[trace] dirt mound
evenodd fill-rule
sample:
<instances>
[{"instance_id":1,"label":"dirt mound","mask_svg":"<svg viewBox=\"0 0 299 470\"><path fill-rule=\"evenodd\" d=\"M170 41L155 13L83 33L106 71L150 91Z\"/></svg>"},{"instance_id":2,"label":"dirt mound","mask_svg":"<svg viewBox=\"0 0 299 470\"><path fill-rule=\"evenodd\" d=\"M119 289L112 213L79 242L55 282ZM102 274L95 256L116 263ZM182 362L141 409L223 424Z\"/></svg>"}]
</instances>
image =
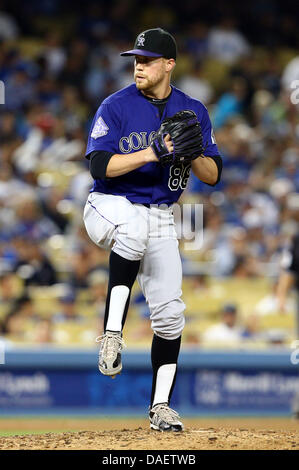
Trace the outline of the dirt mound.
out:
<instances>
[{"instance_id":1,"label":"dirt mound","mask_svg":"<svg viewBox=\"0 0 299 470\"><path fill-rule=\"evenodd\" d=\"M181 433L161 433L140 427L135 429L124 429L104 431L87 431L23 435L4 437L0 437L0 450L20 449L33 450L66 450L70 449L102 450L201 450L205 449L217 450L239 449L258 450L282 450L287 449L294 450L299 449L299 430L283 431L279 430L234 428L230 429L220 428L211 428L205 429L192 427Z\"/></svg>"}]
</instances>

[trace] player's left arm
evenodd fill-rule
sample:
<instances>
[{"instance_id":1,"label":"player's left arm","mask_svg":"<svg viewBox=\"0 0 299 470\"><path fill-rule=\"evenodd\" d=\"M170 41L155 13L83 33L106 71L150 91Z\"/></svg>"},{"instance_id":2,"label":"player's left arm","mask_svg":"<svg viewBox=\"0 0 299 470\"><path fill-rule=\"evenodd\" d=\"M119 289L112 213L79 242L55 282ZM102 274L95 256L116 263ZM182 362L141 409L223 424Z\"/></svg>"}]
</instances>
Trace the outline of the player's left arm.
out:
<instances>
[{"instance_id":1,"label":"player's left arm","mask_svg":"<svg viewBox=\"0 0 299 470\"><path fill-rule=\"evenodd\" d=\"M203 155L200 155L197 159L193 160L191 166L192 170L196 177L205 183L213 186L219 182L221 176L222 170L222 159L219 152L215 139L210 119L207 111L204 107L204 112L200 121L203 137L203 142L206 147Z\"/></svg>"}]
</instances>

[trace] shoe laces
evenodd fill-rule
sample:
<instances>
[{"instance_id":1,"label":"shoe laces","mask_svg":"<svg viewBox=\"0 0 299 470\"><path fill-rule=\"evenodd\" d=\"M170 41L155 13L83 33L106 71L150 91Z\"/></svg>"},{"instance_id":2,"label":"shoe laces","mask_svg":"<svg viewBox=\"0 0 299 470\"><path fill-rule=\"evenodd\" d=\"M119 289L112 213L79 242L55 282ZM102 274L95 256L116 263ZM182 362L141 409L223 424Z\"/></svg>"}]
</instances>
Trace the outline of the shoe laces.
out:
<instances>
[{"instance_id":1,"label":"shoe laces","mask_svg":"<svg viewBox=\"0 0 299 470\"><path fill-rule=\"evenodd\" d=\"M170 424L177 421L180 417L178 413L174 410L169 407L167 403L161 403L163 404L158 404L153 407L151 411L158 414L160 419Z\"/></svg>"},{"instance_id":2,"label":"shoe laces","mask_svg":"<svg viewBox=\"0 0 299 470\"><path fill-rule=\"evenodd\" d=\"M96 338L96 342L100 343L100 347L99 354L103 356L107 359L112 359L116 357L119 352L121 352L122 349L126 347L125 343L120 334L117 333L107 332L102 335Z\"/></svg>"}]
</instances>

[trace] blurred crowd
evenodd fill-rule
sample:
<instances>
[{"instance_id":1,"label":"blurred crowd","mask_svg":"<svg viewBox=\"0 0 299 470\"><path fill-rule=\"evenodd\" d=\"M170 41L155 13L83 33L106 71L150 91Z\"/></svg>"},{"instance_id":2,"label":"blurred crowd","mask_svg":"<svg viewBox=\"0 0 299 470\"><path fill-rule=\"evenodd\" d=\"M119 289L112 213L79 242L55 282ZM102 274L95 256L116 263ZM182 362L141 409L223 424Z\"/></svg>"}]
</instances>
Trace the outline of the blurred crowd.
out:
<instances>
[{"instance_id":1,"label":"blurred crowd","mask_svg":"<svg viewBox=\"0 0 299 470\"><path fill-rule=\"evenodd\" d=\"M198 261L199 271L217 278L232 276L247 278L269 276L275 279L279 275L281 252L298 230L299 214L299 106L296 102L296 82L299 78L299 36L294 2L254 1L243 5L225 6L219 1L212 3L191 1L174 9L171 2L145 1L142 6L136 1L120 2L89 1L83 2L27 1L19 9L19 2L0 0L0 80L5 84L5 104L0 104L0 307L4 306L0 334L8 336L12 333L21 339L23 334L21 318L30 317L38 326L37 341L50 342L53 323L71 320L75 322L83 321L76 302L78 294L85 290L96 318L102 318L107 278L107 254L91 243L82 224L82 211L92 181L84 154L87 134L95 111L106 96L132 82L133 61L119 56L119 52L130 48L138 32L151 27L161 26L173 33L178 41L179 55L173 78L174 85L203 102L208 107L224 166L221 182L214 188L191 178L181 201L201 203L204 208L203 245L199 252L183 251L183 265L187 272L190 261ZM32 288L60 286L55 295L58 310L41 319L33 310Z\"/></svg>"}]
</instances>

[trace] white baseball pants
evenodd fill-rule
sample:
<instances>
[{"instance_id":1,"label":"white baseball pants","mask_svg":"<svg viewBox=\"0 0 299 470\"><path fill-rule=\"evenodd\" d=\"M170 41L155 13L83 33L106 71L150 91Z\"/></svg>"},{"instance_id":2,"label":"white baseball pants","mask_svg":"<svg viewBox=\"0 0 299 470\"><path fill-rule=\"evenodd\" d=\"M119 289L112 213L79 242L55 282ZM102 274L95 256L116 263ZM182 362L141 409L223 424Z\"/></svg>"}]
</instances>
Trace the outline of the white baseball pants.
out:
<instances>
[{"instance_id":1,"label":"white baseball pants","mask_svg":"<svg viewBox=\"0 0 299 470\"><path fill-rule=\"evenodd\" d=\"M149 306L151 325L154 332L160 337L171 340L177 338L181 335L185 322L184 315L185 305L181 298L182 268L174 222L172 208L166 206L153 206L149 208L140 204L134 204L124 197L92 192L89 196L85 205L83 218L87 232L92 241L102 248L111 249L124 258L131 260L141 260L140 267L137 280Z\"/></svg>"}]
</instances>

